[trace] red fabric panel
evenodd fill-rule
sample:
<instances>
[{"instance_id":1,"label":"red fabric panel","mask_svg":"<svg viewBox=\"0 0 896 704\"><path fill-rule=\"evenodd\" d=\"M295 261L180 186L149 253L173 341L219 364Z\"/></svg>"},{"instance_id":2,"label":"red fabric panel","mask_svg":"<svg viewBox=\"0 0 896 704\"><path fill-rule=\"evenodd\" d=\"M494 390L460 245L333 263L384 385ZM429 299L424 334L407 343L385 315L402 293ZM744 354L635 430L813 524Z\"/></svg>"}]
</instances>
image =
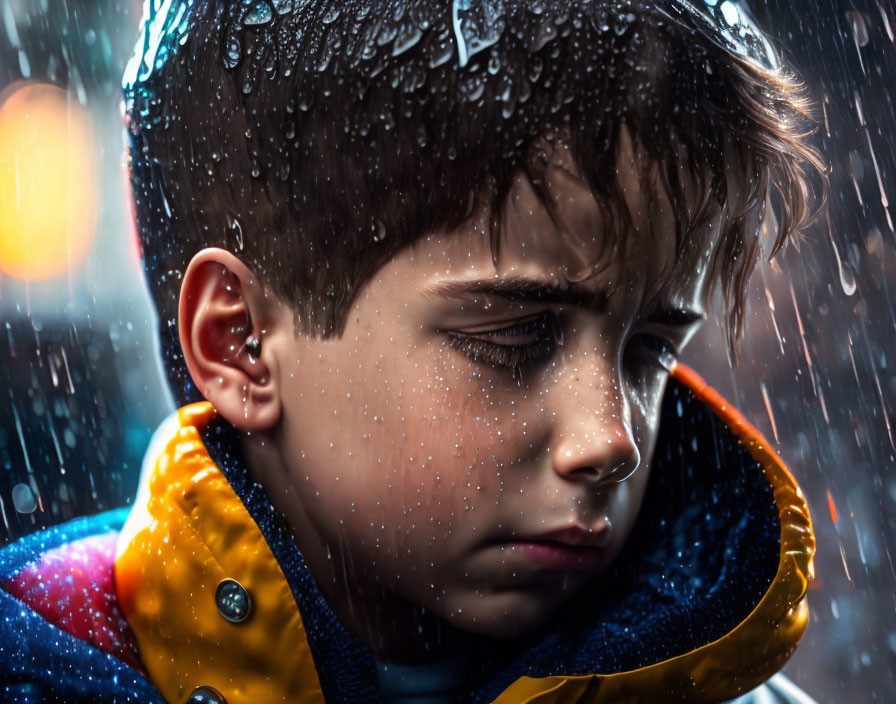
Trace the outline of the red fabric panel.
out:
<instances>
[{"instance_id":1,"label":"red fabric panel","mask_svg":"<svg viewBox=\"0 0 896 704\"><path fill-rule=\"evenodd\" d=\"M30 563L13 577L2 583L3 589L20 600L55 626L103 651L111 654L143 673L134 636L117 603L114 581L114 562L117 533L112 532L101 535L91 536L45 552L37 561Z\"/></svg>"}]
</instances>

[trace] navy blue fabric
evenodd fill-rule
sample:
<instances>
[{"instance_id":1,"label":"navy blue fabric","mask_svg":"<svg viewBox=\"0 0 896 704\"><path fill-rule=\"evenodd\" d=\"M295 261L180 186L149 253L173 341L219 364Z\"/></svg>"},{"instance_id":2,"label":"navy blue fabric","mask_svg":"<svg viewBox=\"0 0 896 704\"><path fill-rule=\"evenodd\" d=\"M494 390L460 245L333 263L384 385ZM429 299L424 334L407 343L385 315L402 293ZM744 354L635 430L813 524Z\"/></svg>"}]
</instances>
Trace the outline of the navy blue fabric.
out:
<instances>
[{"instance_id":1,"label":"navy blue fabric","mask_svg":"<svg viewBox=\"0 0 896 704\"><path fill-rule=\"evenodd\" d=\"M123 704L131 702L143 704L164 704L164 699L146 678L127 664L52 625L13 596L0 589L0 700L5 704L36 704L40 702L62 702L74 704ZM11 577L46 551L89 536L120 530L128 514L128 509L119 509L91 517L79 519L29 536L0 551L0 580Z\"/></svg>"}]
</instances>

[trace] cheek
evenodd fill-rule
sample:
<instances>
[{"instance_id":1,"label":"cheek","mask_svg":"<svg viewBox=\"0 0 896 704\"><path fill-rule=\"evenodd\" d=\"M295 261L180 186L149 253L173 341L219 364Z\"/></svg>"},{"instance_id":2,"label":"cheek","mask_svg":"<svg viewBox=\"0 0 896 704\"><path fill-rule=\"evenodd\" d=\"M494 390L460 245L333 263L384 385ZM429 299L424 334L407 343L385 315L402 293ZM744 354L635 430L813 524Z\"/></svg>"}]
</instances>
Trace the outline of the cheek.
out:
<instances>
[{"instance_id":1,"label":"cheek","mask_svg":"<svg viewBox=\"0 0 896 704\"><path fill-rule=\"evenodd\" d=\"M360 361L354 353L340 365L304 370L303 379L314 379L313 383L295 383L288 393L287 412L291 420L288 443L293 473L306 501L320 517L325 512L342 521L340 529L369 534L372 526L393 537L414 532L420 537L452 532L459 516L463 516L481 501L482 493L493 490L496 463L511 461L503 451L514 418L498 400L499 390L496 380L451 363L448 351L438 349L438 355L428 354L426 362L394 355L372 362Z\"/></svg>"},{"instance_id":2,"label":"cheek","mask_svg":"<svg viewBox=\"0 0 896 704\"><path fill-rule=\"evenodd\" d=\"M402 492L391 501L415 499L415 504L424 506L432 518L451 524L456 516L467 512L480 502L482 493L491 491L500 478L500 466L512 461L515 449L508 440L513 434L514 418L506 403L499 402L500 388L488 375L472 372L464 365L454 365L447 359L432 364L430 373L402 383L393 401L400 410L396 423L387 423L388 431L399 440L383 448L383 452L392 455L394 465L402 476Z\"/></svg>"}]
</instances>

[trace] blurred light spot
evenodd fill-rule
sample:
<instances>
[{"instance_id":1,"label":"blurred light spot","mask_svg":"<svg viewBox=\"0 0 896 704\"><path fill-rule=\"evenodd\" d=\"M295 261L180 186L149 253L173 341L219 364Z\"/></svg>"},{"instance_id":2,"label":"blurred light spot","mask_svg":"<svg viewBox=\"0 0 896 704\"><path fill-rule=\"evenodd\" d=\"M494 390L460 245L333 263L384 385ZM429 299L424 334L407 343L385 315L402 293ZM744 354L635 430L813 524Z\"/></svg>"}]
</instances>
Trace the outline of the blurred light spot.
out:
<instances>
[{"instance_id":1,"label":"blurred light spot","mask_svg":"<svg viewBox=\"0 0 896 704\"><path fill-rule=\"evenodd\" d=\"M834 500L830 491L828 489L827 494L827 501L830 514L832 522L836 524L838 520L838 516L836 506Z\"/></svg>"},{"instance_id":2,"label":"blurred light spot","mask_svg":"<svg viewBox=\"0 0 896 704\"><path fill-rule=\"evenodd\" d=\"M44 279L61 275L79 264L86 255L96 229L97 213L92 131L86 110L64 90L47 84L20 83L0 101L0 271L22 280Z\"/></svg>"},{"instance_id":3,"label":"blurred light spot","mask_svg":"<svg viewBox=\"0 0 896 704\"><path fill-rule=\"evenodd\" d=\"M20 513L27 514L33 513L37 507L35 499L31 489L27 484L19 483L14 486L12 490L12 498L15 509Z\"/></svg>"}]
</instances>

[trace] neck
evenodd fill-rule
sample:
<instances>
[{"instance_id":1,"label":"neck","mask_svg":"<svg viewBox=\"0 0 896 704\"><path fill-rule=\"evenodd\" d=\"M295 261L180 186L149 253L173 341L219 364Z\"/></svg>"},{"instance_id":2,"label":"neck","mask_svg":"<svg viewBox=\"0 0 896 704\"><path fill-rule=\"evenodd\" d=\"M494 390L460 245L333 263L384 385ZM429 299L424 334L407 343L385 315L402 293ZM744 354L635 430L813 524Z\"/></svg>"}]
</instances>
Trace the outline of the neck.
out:
<instances>
[{"instance_id":1,"label":"neck","mask_svg":"<svg viewBox=\"0 0 896 704\"><path fill-rule=\"evenodd\" d=\"M276 448L277 443L259 435L249 435L242 438L242 452L252 479L264 486L274 508L285 517L294 541L309 569L340 621L384 663L414 665L467 659L479 640L455 628L433 613L406 599L380 583L367 572L365 560L352 555L348 546L326 538L315 527L300 499L289 473Z\"/></svg>"}]
</instances>

